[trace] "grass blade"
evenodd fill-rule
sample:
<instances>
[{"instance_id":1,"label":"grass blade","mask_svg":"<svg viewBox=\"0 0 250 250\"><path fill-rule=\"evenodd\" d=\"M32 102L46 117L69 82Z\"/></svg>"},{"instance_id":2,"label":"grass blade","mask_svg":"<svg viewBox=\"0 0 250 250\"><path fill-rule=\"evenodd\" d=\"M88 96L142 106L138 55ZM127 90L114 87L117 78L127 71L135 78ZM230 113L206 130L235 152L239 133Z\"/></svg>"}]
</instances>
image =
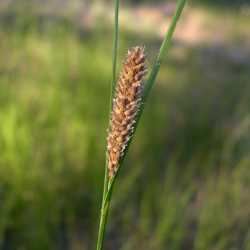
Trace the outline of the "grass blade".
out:
<instances>
[{"instance_id":1,"label":"grass blade","mask_svg":"<svg viewBox=\"0 0 250 250\"><path fill-rule=\"evenodd\" d=\"M186 3L186 0L179 0L177 3L176 11L172 19L168 30L159 50L159 52L153 67L151 71L147 81L146 81L144 93L143 98L143 104L140 111L138 115L137 121L135 125L135 132L141 116L149 93L153 85L154 84L160 68L164 54L167 52L171 44L172 37L174 33L177 23L180 17ZM117 173L109 182L108 188L105 197L105 201L110 202L110 201L112 194L115 181L120 171L120 166ZM123 157L120 162L120 165L122 165L129 147L133 137L132 136L129 142Z\"/></svg>"},{"instance_id":2,"label":"grass blade","mask_svg":"<svg viewBox=\"0 0 250 250\"><path fill-rule=\"evenodd\" d=\"M103 190L102 201L100 219L99 228L98 232L97 245L96 249L98 250L102 250L106 224L107 222L108 213L109 209L109 202L105 202L106 192L107 194L109 182L108 175L108 167L107 154L106 152L105 170L104 179ZM115 86L116 78L117 60L118 50L119 28L119 0L114 0L115 2L114 31L113 47L112 66L112 80L110 90L110 100L109 115L110 113L111 115L113 94Z\"/></svg>"},{"instance_id":3,"label":"grass blade","mask_svg":"<svg viewBox=\"0 0 250 250\"><path fill-rule=\"evenodd\" d=\"M143 100L145 104L145 102L147 97L152 87L155 82L157 76L164 56L168 51L170 47L173 35L178 21L184 8L186 1L187 0L179 0L177 3L176 11L173 17L168 30L164 39L161 45L158 55L151 72L147 82L146 82L144 94L144 98Z\"/></svg>"}]
</instances>

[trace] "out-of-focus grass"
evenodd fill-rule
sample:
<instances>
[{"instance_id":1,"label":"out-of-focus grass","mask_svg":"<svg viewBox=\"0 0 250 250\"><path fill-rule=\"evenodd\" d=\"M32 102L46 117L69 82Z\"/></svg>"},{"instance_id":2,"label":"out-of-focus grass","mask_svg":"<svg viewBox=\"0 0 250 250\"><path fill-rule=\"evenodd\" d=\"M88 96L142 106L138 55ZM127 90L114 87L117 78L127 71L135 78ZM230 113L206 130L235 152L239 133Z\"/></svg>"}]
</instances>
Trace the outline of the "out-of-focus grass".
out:
<instances>
[{"instance_id":1,"label":"out-of-focus grass","mask_svg":"<svg viewBox=\"0 0 250 250\"><path fill-rule=\"evenodd\" d=\"M177 41L163 67L147 106L135 140L120 176L120 183L115 191L111 222L108 232L107 249L129 250L136 249L178 250L185 249L207 250L250 249L249 212L250 203L249 142L250 67L249 48L235 37L235 31L226 33L228 41L218 45L211 41L194 47ZM111 47L109 31L96 27L95 34L79 32L76 28L59 24L45 27L33 24L28 20L29 25L21 24L17 27L3 29L0 34L0 197L0 237L2 249L32 250L57 249L90 249L94 246L101 194L109 93L109 85L111 78ZM147 44L150 63L158 42L156 38L137 37L133 34L121 33L121 54L126 51L127 47L138 42ZM216 12L208 12L208 22L216 21ZM235 17L232 13L232 24Z\"/></svg>"},{"instance_id":2,"label":"out-of-focus grass","mask_svg":"<svg viewBox=\"0 0 250 250\"><path fill-rule=\"evenodd\" d=\"M1 121L0 137L1 155L1 191L3 196L1 209L2 227L2 238L9 227L15 239L20 239L21 243L14 243L13 248L24 246L24 249L46 249L56 238L56 227L60 226L60 220L66 220L69 225L78 220L75 216L77 210L80 214L78 218L82 217L81 225L87 228L83 230L82 235L89 235L92 230L89 225L94 226L98 209L97 202L100 192L99 178L103 173L103 155L108 97L109 66L110 62L106 52L88 43L82 45L80 40L72 34L64 33L54 37L40 35L35 32L21 33L2 33L1 46L1 103L1 109L0 113ZM50 232L53 228L54 235Z\"/></svg>"}]
</instances>

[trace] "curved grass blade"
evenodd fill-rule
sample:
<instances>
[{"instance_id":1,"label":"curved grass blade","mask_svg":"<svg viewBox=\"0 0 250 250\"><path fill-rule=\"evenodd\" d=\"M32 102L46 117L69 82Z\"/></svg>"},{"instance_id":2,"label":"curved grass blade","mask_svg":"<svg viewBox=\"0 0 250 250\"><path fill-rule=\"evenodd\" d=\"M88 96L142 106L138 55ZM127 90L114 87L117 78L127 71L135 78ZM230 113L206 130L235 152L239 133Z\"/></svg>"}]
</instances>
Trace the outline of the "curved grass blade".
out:
<instances>
[{"instance_id":1,"label":"curved grass blade","mask_svg":"<svg viewBox=\"0 0 250 250\"><path fill-rule=\"evenodd\" d=\"M169 27L165 37L160 47L158 55L151 71L147 81L146 80L145 88L143 96L143 103L137 117L134 132L135 133L137 127L143 111L144 110L144 106L148 97L150 91L153 85L154 84L160 68L164 55L169 50L174 32L178 21L180 17L186 3L186 0L178 0L177 5L175 13L172 19ZM131 136L131 138L128 142L128 144L123 156L119 163L119 167L117 172L109 181L108 188L105 197L105 202L110 202L110 201L112 194L115 181L120 171L121 167L122 164L124 160L130 144L133 138L133 136Z\"/></svg>"}]
</instances>

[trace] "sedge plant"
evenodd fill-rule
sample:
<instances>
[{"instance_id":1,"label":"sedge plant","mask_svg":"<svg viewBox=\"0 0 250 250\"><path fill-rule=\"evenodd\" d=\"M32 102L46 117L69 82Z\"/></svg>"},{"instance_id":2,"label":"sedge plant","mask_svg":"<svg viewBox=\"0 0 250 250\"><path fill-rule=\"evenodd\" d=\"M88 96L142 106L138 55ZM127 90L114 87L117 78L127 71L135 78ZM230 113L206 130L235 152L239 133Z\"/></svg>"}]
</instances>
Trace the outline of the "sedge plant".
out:
<instances>
[{"instance_id":1,"label":"sedge plant","mask_svg":"<svg viewBox=\"0 0 250 250\"><path fill-rule=\"evenodd\" d=\"M106 160L105 169L103 192L98 235L96 250L102 250L104 241L105 230L107 222L112 193L117 176L128 151L129 146L131 142L145 105L147 98L159 72L163 58L170 48L172 38L178 21L186 3L186 0L178 0L175 13L171 20L170 25L163 40L156 59L147 79L145 79L147 71L145 61L144 46L137 46L129 50L116 84L116 77L119 25L119 0L115 0L115 13L113 49L113 57L112 78L110 98L110 107L109 126L107 140Z\"/></svg>"}]
</instances>

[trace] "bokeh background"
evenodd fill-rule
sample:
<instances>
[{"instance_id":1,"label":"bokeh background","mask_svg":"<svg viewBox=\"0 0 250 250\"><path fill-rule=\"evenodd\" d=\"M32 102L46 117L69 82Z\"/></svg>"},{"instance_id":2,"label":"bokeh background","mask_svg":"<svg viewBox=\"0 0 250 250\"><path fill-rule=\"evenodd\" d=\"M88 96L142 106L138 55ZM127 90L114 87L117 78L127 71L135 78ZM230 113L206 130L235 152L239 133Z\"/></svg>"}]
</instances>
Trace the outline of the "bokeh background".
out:
<instances>
[{"instance_id":1,"label":"bokeh background","mask_svg":"<svg viewBox=\"0 0 250 250\"><path fill-rule=\"evenodd\" d=\"M176 31L172 47L162 66L159 76L148 101L140 124L115 188L105 246L106 250L250 250L250 98L250 1L189 0ZM105 146L111 74L112 35L113 7L111 1L63 0L0 0L0 250L84 250L95 248L104 170ZM121 1L121 22L119 56L119 68L128 48L135 45L146 45L149 69L153 62L175 7L175 1L131 1Z\"/></svg>"}]
</instances>

